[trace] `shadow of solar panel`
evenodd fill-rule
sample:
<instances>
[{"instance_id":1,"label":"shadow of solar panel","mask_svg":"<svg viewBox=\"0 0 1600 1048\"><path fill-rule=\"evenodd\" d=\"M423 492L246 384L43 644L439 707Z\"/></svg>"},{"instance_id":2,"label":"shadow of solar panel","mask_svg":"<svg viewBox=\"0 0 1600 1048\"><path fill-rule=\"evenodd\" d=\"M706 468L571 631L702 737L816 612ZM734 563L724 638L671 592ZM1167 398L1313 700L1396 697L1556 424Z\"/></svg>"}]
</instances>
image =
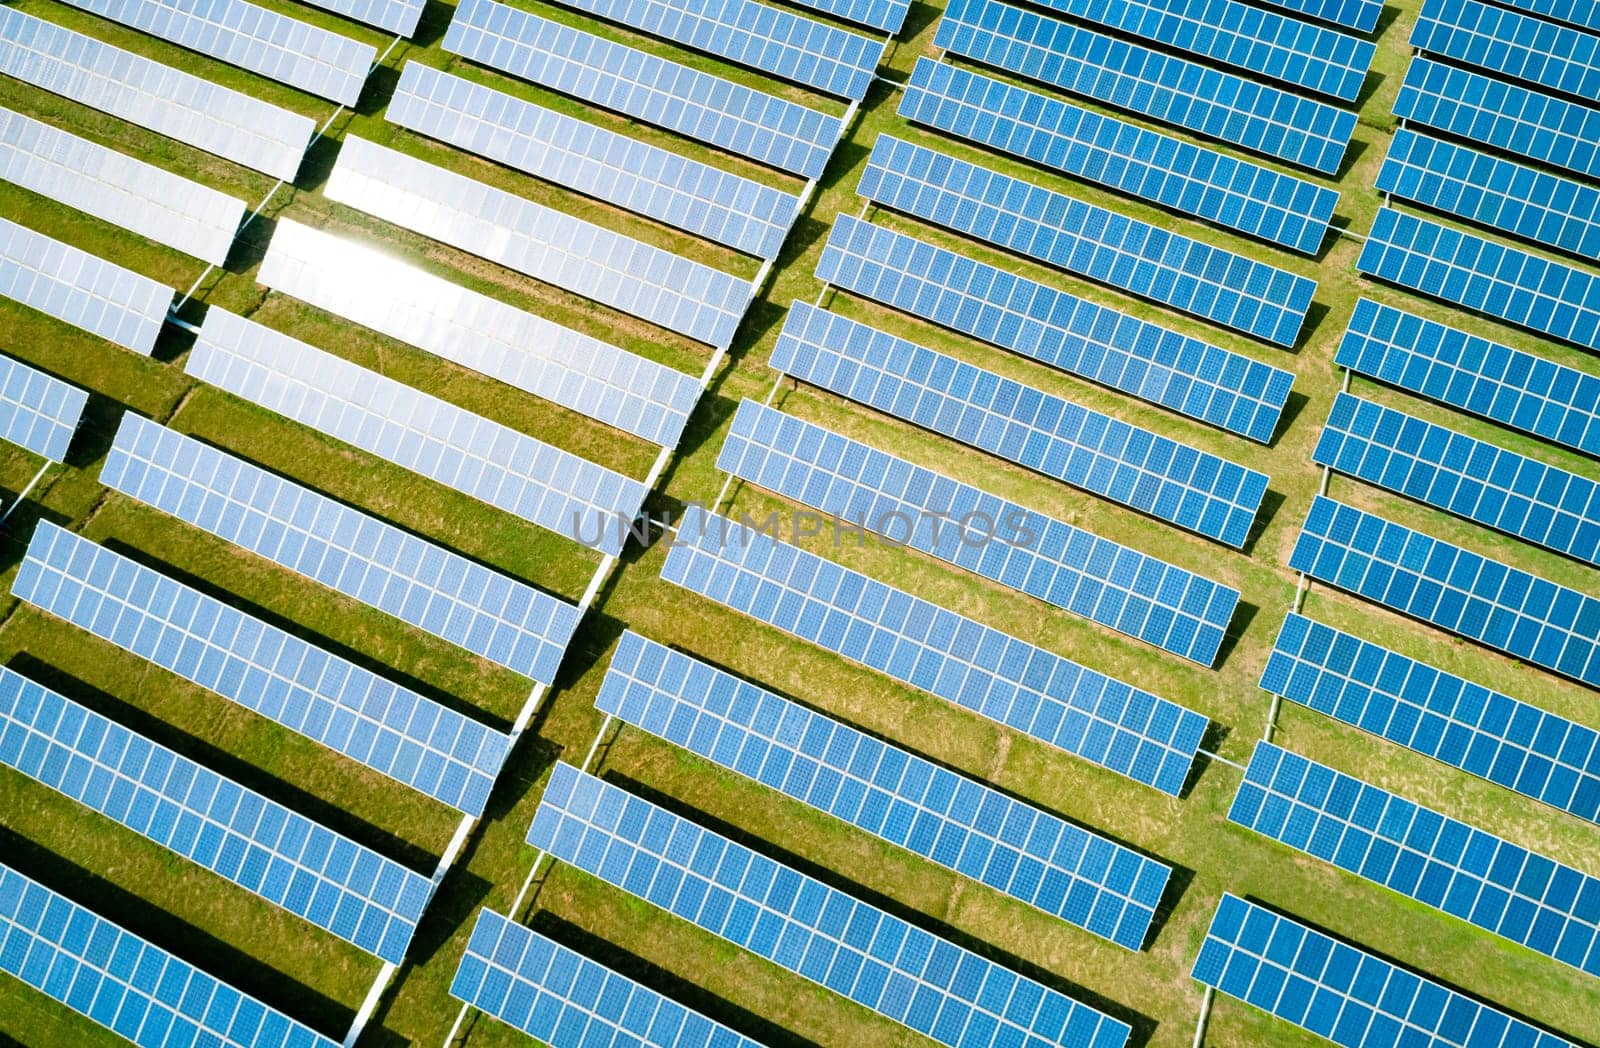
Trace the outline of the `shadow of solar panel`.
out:
<instances>
[{"instance_id":1,"label":"shadow of solar panel","mask_svg":"<svg viewBox=\"0 0 1600 1048\"><path fill-rule=\"evenodd\" d=\"M769 363L781 372L1170 523L1239 548L1246 541L1268 483L1266 475L935 352L854 321L796 301L791 307Z\"/></svg>"},{"instance_id":2,"label":"shadow of solar panel","mask_svg":"<svg viewBox=\"0 0 1600 1048\"><path fill-rule=\"evenodd\" d=\"M1356 265L1359 272L1593 350L1600 350L1600 276L1419 217L1384 208L1379 211Z\"/></svg>"},{"instance_id":3,"label":"shadow of solar panel","mask_svg":"<svg viewBox=\"0 0 1600 1048\"><path fill-rule=\"evenodd\" d=\"M794 0L797 4L870 28L876 29L892 37L898 35L906 18L910 5L909 0Z\"/></svg>"},{"instance_id":4,"label":"shadow of solar panel","mask_svg":"<svg viewBox=\"0 0 1600 1048\"><path fill-rule=\"evenodd\" d=\"M1600 4L1593 0L1507 0L1507 6L1520 9L1566 22L1570 24L1600 31Z\"/></svg>"},{"instance_id":5,"label":"shadow of solar panel","mask_svg":"<svg viewBox=\"0 0 1600 1048\"><path fill-rule=\"evenodd\" d=\"M1383 8L1381 0L1266 0L1266 2L1293 12L1350 29L1362 34L1370 34L1376 26Z\"/></svg>"},{"instance_id":6,"label":"shadow of solar panel","mask_svg":"<svg viewBox=\"0 0 1600 1048\"><path fill-rule=\"evenodd\" d=\"M1141 949L1171 872L1170 868L1125 847L707 665L629 632L625 633L596 698L596 708L913 853L1134 951Z\"/></svg>"},{"instance_id":7,"label":"shadow of solar panel","mask_svg":"<svg viewBox=\"0 0 1600 1048\"><path fill-rule=\"evenodd\" d=\"M646 492L642 483L213 306L208 312L185 367L189 374L276 413L575 541L593 542L606 553L618 553L626 538L622 524L636 518Z\"/></svg>"},{"instance_id":8,"label":"shadow of solar panel","mask_svg":"<svg viewBox=\"0 0 1600 1048\"><path fill-rule=\"evenodd\" d=\"M1338 200L1338 193L1296 177L1241 160L979 74L920 57L897 110L904 118L1200 219L1300 252L1313 253L1320 248Z\"/></svg>"},{"instance_id":9,"label":"shadow of solar panel","mask_svg":"<svg viewBox=\"0 0 1600 1048\"><path fill-rule=\"evenodd\" d=\"M1600 880L1474 827L1265 742L1258 742L1228 816L1230 821L1506 939L1591 974L1600 976Z\"/></svg>"},{"instance_id":10,"label":"shadow of solar panel","mask_svg":"<svg viewBox=\"0 0 1600 1048\"><path fill-rule=\"evenodd\" d=\"M528 835L528 843L710 933L951 1048L991 1048L1016 1043L1060 1045L1075 1048L1120 1048L1128 1042L1129 1026L1046 987L564 763L556 763Z\"/></svg>"},{"instance_id":11,"label":"shadow of solar panel","mask_svg":"<svg viewBox=\"0 0 1600 1048\"><path fill-rule=\"evenodd\" d=\"M1593 685L1600 684L1600 638L1594 624L1600 621L1600 599L1566 588L1320 495L1315 501L1289 561L1293 569L1534 664Z\"/></svg>"},{"instance_id":12,"label":"shadow of solar panel","mask_svg":"<svg viewBox=\"0 0 1600 1048\"><path fill-rule=\"evenodd\" d=\"M0 438L54 462L63 462L87 402L88 393L10 357L0 356Z\"/></svg>"},{"instance_id":13,"label":"shadow of solar panel","mask_svg":"<svg viewBox=\"0 0 1600 1048\"><path fill-rule=\"evenodd\" d=\"M740 404L716 464L720 470L1002 584L1206 666L1212 665L1240 596L1238 591L993 495L746 399Z\"/></svg>"},{"instance_id":14,"label":"shadow of solar panel","mask_svg":"<svg viewBox=\"0 0 1600 1048\"><path fill-rule=\"evenodd\" d=\"M460 0L442 46L446 50L520 78L727 151L808 178L819 178L844 128L841 119L490 0Z\"/></svg>"},{"instance_id":15,"label":"shadow of solar panel","mask_svg":"<svg viewBox=\"0 0 1600 1048\"><path fill-rule=\"evenodd\" d=\"M1339 170L1357 120L1356 114L1255 81L994 0L958 0L947 9L938 26L934 44L943 50L1067 90L1075 94L1333 176Z\"/></svg>"},{"instance_id":16,"label":"shadow of solar panel","mask_svg":"<svg viewBox=\"0 0 1600 1048\"><path fill-rule=\"evenodd\" d=\"M1192 978L1287 1022L1341 1044L1403 1044L1417 1048L1573 1048L1567 1042L1437 983L1230 894L1223 895L1192 970Z\"/></svg>"},{"instance_id":17,"label":"shadow of solar panel","mask_svg":"<svg viewBox=\"0 0 1600 1048\"><path fill-rule=\"evenodd\" d=\"M838 215L815 272L825 282L1199 420L1262 442L1271 441L1293 382L1292 374L1184 335L848 215Z\"/></svg>"},{"instance_id":18,"label":"shadow of solar panel","mask_svg":"<svg viewBox=\"0 0 1600 1048\"><path fill-rule=\"evenodd\" d=\"M142 1048L157 1048L188 1043L216 1045L220 1048L336 1048L337 1043L7 867L0 865L0 937L6 945L0 952L0 970Z\"/></svg>"},{"instance_id":19,"label":"shadow of solar panel","mask_svg":"<svg viewBox=\"0 0 1600 1048\"><path fill-rule=\"evenodd\" d=\"M46 521L39 522L12 589L13 595L387 776L471 815L480 814L509 744L506 736L166 577Z\"/></svg>"},{"instance_id":20,"label":"shadow of solar panel","mask_svg":"<svg viewBox=\"0 0 1600 1048\"><path fill-rule=\"evenodd\" d=\"M414 35L425 5L424 0L307 0L317 6L401 37L408 38Z\"/></svg>"},{"instance_id":21,"label":"shadow of solar panel","mask_svg":"<svg viewBox=\"0 0 1600 1048\"><path fill-rule=\"evenodd\" d=\"M1338 364L1360 374L1591 455L1600 456L1600 377L1593 376L1363 298L1359 300L1335 359Z\"/></svg>"},{"instance_id":22,"label":"shadow of solar panel","mask_svg":"<svg viewBox=\"0 0 1600 1048\"><path fill-rule=\"evenodd\" d=\"M148 357L152 351L174 296L174 289L0 217L0 295Z\"/></svg>"},{"instance_id":23,"label":"shadow of solar panel","mask_svg":"<svg viewBox=\"0 0 1600 1048\"><path fill-rule=\"evenodd\" d=\"M428 879L308 819L13 672L0 667L0 761L182 857L382 959L399 964L430 894Z\"/></svg>"},{"instance_id":24,"label":"shadow of solar panel","mask_svg":"<svg viewBox=\"0 0 1600 1048\"><path fill-rule=\"evenodd\" d=\"M1317 287L1314 281L1121 214L885 134L878 137L857 192L868 199L1095 281L1286 347L1294 345Z\"/></svg>"},{"instance_id":25,"label":"shadow of solar panel","mask_svg":"<svg viewBox=\"0 0 1600 1048\"><path fill-rule=\"evenodd\" d=\"M1600 37L1474 0L1425 0L1410 37L1411 46L1428 53L1482 68L1494 73L1589 100L1600 101Z\"/></svg>"},{"instance_id":26,"label":"shadow of solar panel","mask_svg":"<svg viewBox=\"0 0 1600 1048\"><path fill-rule=\"evenodd\" d=\"M287 182L294 178L315 128L312 120L7 7L0 7L0 72Z\"/></svg>"},{"instance_id":27,"label":"shadow of solar panel","mask_svg":"<svg viewBox=\"0 0 1600 1048\"><path fill-rule=\"evenodd\" d=\"M1600 732L1293 613L1281 629L1259 684L1263 689L1583 819L1600 823Z\"/></svg>"},{"instance_id":28,"label":"shadow of solar panel","mask_svg":"<svg viewBox=\"0 0 1600 1048\"><path fill-rule=\"evenodd\" d=\"M1156 696L724 518L697 510L686 517L662 568L663 579L1028 736L1174 796L1181 792L1208 723L1202 716Z\"/></svg>"}]
</instances>

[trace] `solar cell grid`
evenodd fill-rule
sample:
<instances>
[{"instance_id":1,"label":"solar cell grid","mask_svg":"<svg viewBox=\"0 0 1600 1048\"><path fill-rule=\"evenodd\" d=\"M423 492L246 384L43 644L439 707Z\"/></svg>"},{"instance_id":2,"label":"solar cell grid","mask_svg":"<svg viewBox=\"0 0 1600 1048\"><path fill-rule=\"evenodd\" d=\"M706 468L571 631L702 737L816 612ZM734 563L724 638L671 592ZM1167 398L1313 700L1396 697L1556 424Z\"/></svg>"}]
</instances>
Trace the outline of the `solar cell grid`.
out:
<instances>
[{"instance_id":1,"label":"solar cell grid","mask_svg":"<svg viewBox=\"0 0 1600 1048\"><path fill-rule=\"evenodd\" d=\"M401 37L409 38L414 35L424 7L424 0L310 0L317 6Z\"/></svg>"},{"instance_id":2,"label":"solar cell grid","mask_svg":"<svg viewBox=\"0 0 1600 1048\"><path fill-rule=\"evenodd\" d=\"M902 27L910 6L909 0L794 0L798 4L887 34L892 37L897 35Z\"/></svg>"},{"instance_id":3,"label":"solar cell grid","mask_svg":"<svg viewBox=\"0 0 1600 1048\"><path fill-rule=\"evenodd\" d=\"M1600 4L1593 0L1507 0L1507 6L1563 21L1570 24L1600 31Z\"/></svg>"},{"instance_id":4,"label":"solar cell grid","mask_svg":"<svg viewBox=\"0 0 1600 1048\"><path fill-rule=\"evenodd\" d=\"M1382 11L1382 0L1266 0L1266 2L1293 12L1350 29L1362 34L1370 34L1376 26Z\"/></svg>"},{"instance_id":5,"label":"solar cell grid","mask_svg":"<svg viewBox=\"0 0 1600 1048\"><path fill-rule=\"evenodd\" d=\"M1600 99L1600 37L1475 0L1425 0L1409 40L1413 47L1438 56L1482 68L1494 73L1593 101Z\"/></svg>"},{"instance_id":6,"label":"solar cell grid","mask_svg":"<svg viewBox=\"0 0 1600 1048\"><path fill-rule=\"evenodd\" d=\"M10 357L0 355L0 438L24 448L53 462L63 461L87 403L87 393Z\"/></svg>"}]
</instances>

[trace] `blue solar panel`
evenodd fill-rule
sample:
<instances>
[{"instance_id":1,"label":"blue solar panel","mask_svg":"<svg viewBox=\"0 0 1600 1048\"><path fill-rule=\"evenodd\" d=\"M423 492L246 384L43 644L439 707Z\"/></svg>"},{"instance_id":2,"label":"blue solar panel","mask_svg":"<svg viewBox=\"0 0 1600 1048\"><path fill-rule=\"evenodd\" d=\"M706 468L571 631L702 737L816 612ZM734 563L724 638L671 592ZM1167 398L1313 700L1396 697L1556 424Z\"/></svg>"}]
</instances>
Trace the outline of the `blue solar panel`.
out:
<instances>
[{"instance_id":1,"label":"blue solar panel","mask_svg":"<svg viewBox=\"0 0 1600 1048\"><path fill-rule=\"evenodd\" d=\"M0 865L0 970L142 1048L163 1048L191 1044L231 1048L335 1048L338 1044L9 868Z\"/></svg>"},{"instance_id":2,"label":"blue solar panel","mask_svg":"<svg viewBox=\"0 0 1600 1048\"><path fill-rule=\"evenodd\" d=\"M1519 538L1600 566L1600 483L1347 393L1339 394L1312 457L1315 462Z\"/></svg>"},{"instance_id":3,"label":"blue solar panel","mask_svg":"<svg viewBox=\"0 0 1600 1048\"><path fill-rule=\"evenodd\" d=\"M544 683L551 683L580 615L574 606L357 510L130 412L126 413L100 473L101 484L144 502L484 658Z\"/></svg>"},{"instance_id":4,"label":"blue solar panel","mask_svg":"<svg viewBox=\"0 0 1600 1048\"><path fill-rule=\"evenodd\" d=\"M784 373L1150 515L1238 548L1246 541L1268 483L1266 475L970 365L848 319L796 301L791 307L770 364Z\"/></svg>"},{"instance_id":5,"label":"blue solar panel","mask_svg":"<svg viewBox=\"0 0 1600 1048\"><path fill-rule=\"evenodd\" d=\"M892 37L899 33L910 7L910 0L794 0L798 4L848 21L884 32Z\"/></svg>"},{"instance_id":6,"label":"blue solar panel","mask_svg":"<svg viewBox=\"0 0 1600 1048\"><path fill-rule=\"evenodd\" d=\"M1357 121L1357 114L1255 81L994 0L958 0L944 12L934 42L942 50L1062 88L1078 95L1331 175L1339 170Z\"/></svg>"},{"instance_id":7,"label":"blue solar panel","mask_svg":"<svg viewBox=\"0 0 1600 1048\"><path fill-rule=\"evenodd\" d=\"M1463 69L1454 68L1419 56L1411 61L1393 109L1396 116L1458 137L1591 177L1600 177L1600 111Z\"/></svg>"},{"instance_id":8,"label":"blue solar panel","mask_svg":"<svg viewBox=\"0 0 1600 1048\"><path fill-rule=\"evenodd\" d=\"M716 464L721 470L916 549L1207 666L1213 663L1239 598L1238 591L850 439L748 400L741 402Z\"/></svg>"},{"instance_id":9,"label":"blue solar panel","mask_svg":"<svg viewBox=\"0 0 1600 1048\"><path fill-rule=\"evenodd\" d=\"M1359 300L1336 357L1337 364L1372 378L1591 455L1600 456L1600 377L1593 376L1363 298Z\"/></svg>"},{"instance_id":10,"label":"blue solar panel","mask_svg":"<svg viewBox=\"0 0 1600 1048\"><path fill-rule=\"evenodd\" d=\"M1316 289L1315 281L1153 225L885 134L878 137L857 191L865 198L1060 268L1075 275L1125 291L1286 347L1295 343Z\"/></svg>"},{"instance_id":11,"label":"blue solar panel","mask_svg":"<svg viewBox=\"0 0 1600 1048\"><path fill-rule=\"evenodd\" d=\"M663 579L1039 740L1174 796L1181 791L1208 723L1205 717L1158 697L722 517L698 511L684 521L662 568Z\"/></svg>"},{"instance_id":12,"label":"blue solar panel","mask_svg":"<svg viewBox=\"0 0 1600 1048\"><path fill-rule=\"evenodd\" d=\"M1600 636L1594 626L1600 619L1600 599L1574 591L1320 495L1315 501L1291 557L1291 568L1534 664L1592 684L1600 684Z\"/></svg>"},{"instance_id":13,"label":"blue solar panel","mask_svg":"<svg viewBox=\"0 0 1600 1048\"><path fill-rule=\"evenodd\" d=\"M596 698L596 708L916 854L1134 951L1141 948L1171 873L1170 868L1118 844L673 650L626 631Z\"/></svg>"},{"instance_id":14,"label":"blue solar panel","mask_svg":"<svg viewBox=\"0 0 1600 1048\"><path fill-rule=\"evenodd\" d=\"M1013 1044L1070 1046L1074 1048L1120 1048L1128 1042L1129 1026L892 915L565 764L557 762L529 831L528 842L562 860L752 953L951 1048L997 1048Z\"/></svg>"},{"instance_id":15,"label":"blue solar panel","mask_svg":"<svg viewBox=\"0 0 1600 1048\"><path fill-rule=\"evenodd\" d=\"M1600 350L1600 276L1419 217L1384 208L1379 213L1356 264L1359 272L1594 350Z\"/></svg>"},{"instance_id":16,"label":"blue solar panel","mask_svg":"<svg viewBox=\"0 0 1600 1048\"><path fill-rule=\"evenodd\" d=\"M759 1044L491 910L481 910L450 988L451 995L554 1048L759 1048Z\"/></svg>"},{"instance_id":17,"label":"blue solar panel","mask_svg":"<svg viewBox=\"0 0 1600 1048\"><path fill-rule=\"evenodd\" d=\"M1591 822L1600 822L1600 732L1293 613L1283 624L1261 679L1261 688Z\"/></svg>"},{"instance_id":18,"label":"blue solar panel","mask_svg":"<svg viewBox=\"0 0 1600 1048\"><path fill-rule=\"evenodd\" d=\"M1381 0L1267 0L1265 1L1290 11L1347 28L1363 34L1371 34L1379 19L1383 6Z\"/></svg>"},{"instance_id":19,"label":"blue solar panel","mask_svg":"<svg viewBox=\"0 0 1600 1048\"><path fill-rule=\"evenodd\" d=\"M1224 893L1193 967L1193 979L1295 1025L1343 1045L1403 1045L1407 1048L1572 1048L1569 1043L1446 987L1235 896Z\"/></svg>"},{"instance_id":20,"label":"blue solar panel","mask_svg":"<svg viewBox=\"0 0 1600 1048\"><path fill-rule=\"evenodd\" d=\"M1595 101L1600 92L1600 37L1475 0L1425 0L1409 40L1413 47L1436 56L1479 67L1508 78L1526 81L1548 89Z\"/></svg>"},{"instance_id":21,"label":"blue solar panel","mask_svg":"<svg viewBox=\"0 0 1600 1048\"><path fill-rule=\"evenodd\" d=\"M838 215L815 272L828 283L1191 417L1262 442L1271 441L1290 391L1294 375L1174 331L848 215Z\"/></svg>"},{"instance_id":22,"label":"blue solar panel","mask_svg":"<svg viewBox=\"0 0 1600 1048\"><path fill-rule=\"evenodd\" d=\"M1600 260L1600 189L1412 131L1400 130L1392 139L1388 155L1377 177L1375 188L1442 212L1482 224L1543 245Z\"/></svg>"},{"instance_id":23,"label":"blue solar panel","mask_svg":"<svg viewBox=\"0 0 1600 1048\"><path fill-rule=\"evenodd\" d=\"M754 160L809 178L819 178L844 128L839 118L490 0L460 0L442 46L446 50L551 89Z\"/></svg>"},{"instance_id":24,"label":"blue solar panel","mask_svg":"<svg viewBox=\"0 0 1600 1048\"><path fill-rule=\"evenodd\" d=\"M510 743L506 736L244 613L43 520L39 522L12 589L13 595L367 766L469 814L479 815Z\"/></svg>"},{"instance_id":25,"label":"blue solar panel","mask_svg":"<svg viewBox=\"0 0 1600 1048\"><path fill-rule=\"evenodd\" d=\"M0 668L0 762L34 779L223 878L391 963L400 963L431 893L428 879L287 808L5 668Z\"/></svg>"},{"instance_id":26,"label":"blue solar panel","mask_svg":"<svg viewBox=\"0 0 1600 1048\"><path fill-rule=\"evenodd\" d=\"M1600 973L1600 880L1464 823L1265 742L1258 742L1228 816L1231 821L1520 945L1594 975Z\"/></svg>"},{"instance_id":27,"label":"blue solar panel","mask_svg":"<svg viewBox=\"0 0 1600 1048\"><path fill-rule=\"evenodd\" d=\"M1593 0L1506 0L1506 5L1590 29L1600 30L1600 4Z\"/></svg>"},{"instance_id":28,"label":"blue solar panel","mask_svg":"<svg viewBox=\"0 0 1600 1048\"><path fill-rule=\"evenodd\" d=\"M10 357L0 356L0 438L24 448L53 462L63 461L87 403L87 393Z\"/></svg>"}]
</instances>

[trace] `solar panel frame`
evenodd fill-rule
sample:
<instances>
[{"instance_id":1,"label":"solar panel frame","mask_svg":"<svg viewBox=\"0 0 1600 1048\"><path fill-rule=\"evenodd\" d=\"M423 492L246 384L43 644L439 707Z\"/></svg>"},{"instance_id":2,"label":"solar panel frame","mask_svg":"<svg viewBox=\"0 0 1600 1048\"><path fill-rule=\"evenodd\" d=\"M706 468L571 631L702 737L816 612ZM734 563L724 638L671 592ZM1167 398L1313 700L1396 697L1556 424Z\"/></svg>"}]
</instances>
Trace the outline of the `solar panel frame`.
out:
<instances>
[{"instance_id":1,"label":"solar panel frame","mask_svg":"<svg viewBox=\"0 0 1600 1048\"><path fill-rule=\"evenodd\" d=\"M0 355L0 438L34 453L51 462L64 462L74 434L81 420L88 398L88 393L9 356Z\"/></svg>"},{"instance_id":2,"label":"solar panel frame","mask_svg":"<svg viewBox=\"0 0 1600 1048\"><path fill-rule=\"evenodd\" d=\"M1413 47L1426 53L1477 67L1495 74L1592 101L1600 101L1600 36L1474 0L1425 0L1409 39Z\"/></svg>"}]
</instances>

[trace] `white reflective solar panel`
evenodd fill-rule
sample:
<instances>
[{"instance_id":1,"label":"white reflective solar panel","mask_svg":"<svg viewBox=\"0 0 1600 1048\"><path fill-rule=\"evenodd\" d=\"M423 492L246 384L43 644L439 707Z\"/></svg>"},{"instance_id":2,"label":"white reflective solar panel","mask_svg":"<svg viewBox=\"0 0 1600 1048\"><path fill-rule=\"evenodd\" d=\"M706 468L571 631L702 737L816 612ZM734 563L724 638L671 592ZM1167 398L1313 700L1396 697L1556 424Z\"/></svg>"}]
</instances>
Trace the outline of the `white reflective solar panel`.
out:
<instances>
[{"instance_id":1,"label":"white reflective solar panel","mask_svg":"<svg viewBox=\"0 0 1600 1048\"><path fill-rule=\"evenodd\" d=\"M337 13L354 20L402 37L410 37L414 34L425 5L425 0L306 0L316 6Z\"/></svg>"},{"instance_id":2,"label":"white reflective solar panel","mask_svg":"<svg viewBox=\"0 0 1600 1048\"><path fill-rule=\"evenodd\" d=\"M0 217L0 297L9 298L146 356L151 353L175 293L171 288Z\"/></svg>"},{"instance_id":3,"label":"white reflective solar panel","mask_svg":"<svg viewBox=\"0 0 1600 1048\"><path fill-rule=\"evenodd\" d=\"M87 401L87 393L10 357L0 356L0 438L27 449L51 461L63 461Z\"/></svg>"}]
</instances>

